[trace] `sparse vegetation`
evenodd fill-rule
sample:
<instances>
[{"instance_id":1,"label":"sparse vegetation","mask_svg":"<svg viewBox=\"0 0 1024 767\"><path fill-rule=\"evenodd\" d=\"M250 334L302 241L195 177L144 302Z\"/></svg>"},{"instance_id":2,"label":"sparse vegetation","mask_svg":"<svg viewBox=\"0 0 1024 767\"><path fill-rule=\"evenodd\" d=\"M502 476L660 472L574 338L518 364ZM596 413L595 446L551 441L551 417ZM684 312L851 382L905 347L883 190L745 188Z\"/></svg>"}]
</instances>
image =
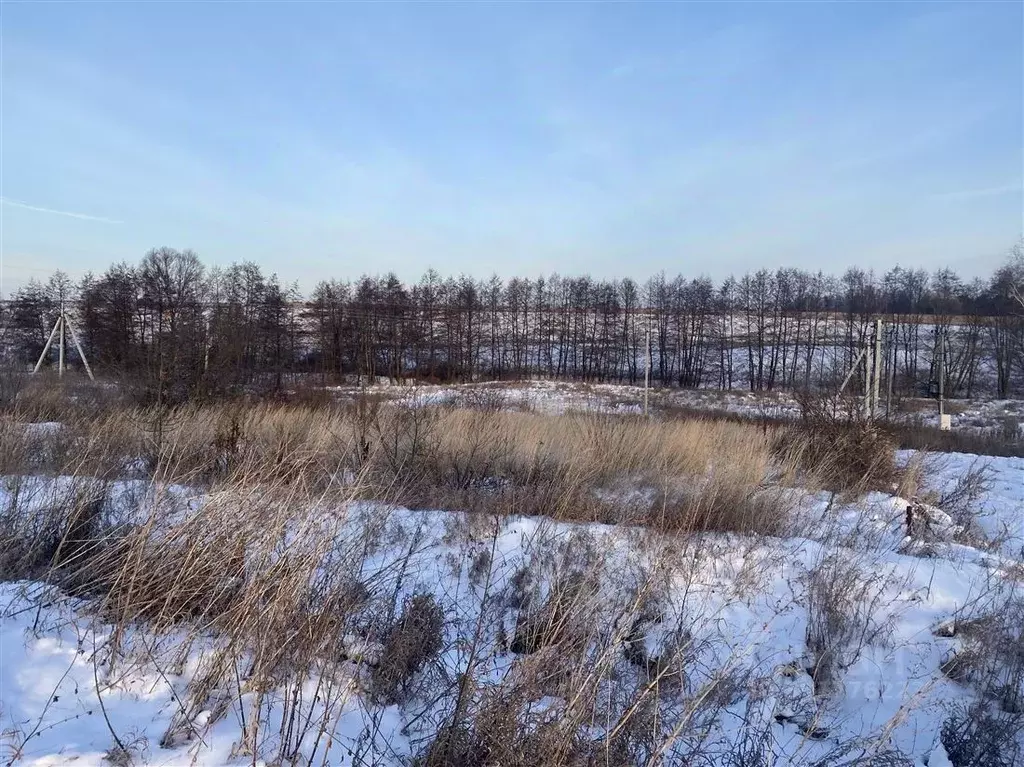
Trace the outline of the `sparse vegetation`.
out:
<instances>
[{"instance_id":1,"label":"sparse vegetation","mask_svg":"<svg viewBox=\"0 0 1024 767\"><path fill-rule=\"evenodd\" d=\"M1020 763L1022 752L1017 739L1024 724L1024 718L993 711L985 704L977 704L967 707L958 707L943 724L941 731L941 742L953 767L1014 767Z\"/></svg>"},{"instance_id":2,"label":"sparse vegetation","mask_svg":"<svg viewBox=\"0 0 1024 767\"><path fill-rule=\"evenodd\" d=\"M92 414L65 412L58 425L27 429L17 408L0 416L0 455L10 473L2 519L2 577L8 582L28 579L84 601L97 622L76 632L108 632L90 656L99 684L144 666L163 678L180 678L167 728L149 741L162 749L187 748L237 711L241 735L234 756L292 764L334 752L338 722L358 703L365 716L360 735L344 746L356 759L401 758L419 765L632 765L665 763L758 764L780 759L779 727L810 743L806 764L856 763L902 764L897 750L837 740L824 711L840 697L850 669L868 648L883 648L892 617L887 576L827 546L818 557L790 551L806 567L800 607L805 653L795 647L786 679L746 657L745 639L722 635L724 616L737 605L756 602L772 576L775 537L802 533L798 506L820 488L855 503L862 493L920 481L918 465L900 468L885 437L843 436L861 426L838 417L818 427L580 412L543 415L488 394L462 404L398 403L371 396L344 403L224 403L139 407L111 400ZM980 695L995 711L1012 712L1013 635L1007 625L986 635L1004 638L984 648L962 634L944 676L981 691L980 676L1002 680ZM940 500L965 519L987 490L984 471L969 472ZM111 762L132 763L142 741L112 727ZM401 749L380 739L401 718ZM716 586L723 567L736 568L724 593ZM742 736L725 726L744 707ZM825 433L837 442L841 462L826 449ZM795 609L780 603L778 617Z\"/></svg>"},{"instance_id":3,"label":"sparse vegetation","mask_svg":"<svg viewBox=\"0 0 1024 767\"><path fill-rule=\"evenodd\" d=\"M958 683L975 689L998 710L1011 715L1024 716L1024 602L1010 595L987 613L974 617L960 617L948 624L946 634L956 639L959 646L949 654L942 667L943 673Z\"/></svg>"},{"instance_id":4,"label":"sparse vegetation","mask_svg":"<svg viewBox=\"0 0 1024 767\"><path fill-rule=\"evenodd\" d=\"M837 553L825 557L809 574L807 586L807 601L808 617L805 641L808 655L807 672L812 680L815 694L826 696L836 692L842 681L843 674L859 657L866 645L885 640L886 625L877 614L883 602L881 593L885 583L881 577L870 574L848 558Z\"/></svg>"},{"instance_id":5,"label":"sparse vegetation","mask_svg":"<svg viewBox=\"0 0 1024 767\"><path fill-rule=\"evenodd\" d=\"M870 489L890 490L897 483L899 475L895 458L897 443L880 425L863 414L859 401L803 392L798 398L802 413L798 432L802 439L799 449L804 450L804 457L833 488L858 494Z\"/></svg>"},{"instance_id":6,"label":"sparse vegetation","mask_svg":"<svg viewBox=\"0 0 1024 767\"><path fill-rule=\"evenodd\" d=\"M417 594L407 599L398 617L385 635L379 658L373 667L370 679L370 692L375 699L387 705L400 704L408 693L408 687L413 677L422 670L426 663L434 659L444 646L444 614L442 608L430 594Z\"/></svg>"},{"instance_id":7,"label":"sparse vegetation","mask_svg":"<svg viewBox=\"0 0 1024 767\"><path fill-rule=\"evenodd\" d=\"M643 524L676 531L692 529L776 533L786 528L788 513L786 495L777 491L781 483L823 468L804 459L809 454L789 441L787 450L779 450L779 430L704 420L651 421L636 417L578 413L561 416L429 406L412 408L361 402L329 408L271 404L190 406L174 409L115 408L99 416L66 419L59 428L27 438L14 415L2 421L0 451L10 473L32 466L38 472L122 479L143 472L162 481L206 487L256 478L260 484L281 483L310 497L326 492L396 502L415 508L453 508L487 512L542 514L556 518ZM619 492L626 487L632 493L628 511Z\"/></svg>"},{"instance_id":8,"label":"sparse vegetation","mask_svg":"<svg viewBox=\"0 0 1024 767\"><path fill-rule=\"evenodd\" d=\"M1024 234L1021 230L1022 0L879 2L300 2L0 2L0 207L0 767L1024 767ZM177 241L127 252L149 237L193 237L202 254Z\"/></svg>"}]
</instances>

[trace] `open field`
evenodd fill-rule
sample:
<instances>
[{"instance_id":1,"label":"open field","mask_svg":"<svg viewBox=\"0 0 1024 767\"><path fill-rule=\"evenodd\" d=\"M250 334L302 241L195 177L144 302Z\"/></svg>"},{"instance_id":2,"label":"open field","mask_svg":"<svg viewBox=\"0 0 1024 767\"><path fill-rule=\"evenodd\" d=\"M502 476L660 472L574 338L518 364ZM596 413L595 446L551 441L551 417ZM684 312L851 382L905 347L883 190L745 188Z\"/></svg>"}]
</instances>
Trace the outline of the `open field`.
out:
<instances>
[{"instance_id":1,"label":"open field","mask_svg":"<svg viewBox=\"0 0 1024 767\"><path fill-rule=\"evenodd\" d=\"M367 393L384 401L400 402L412 406L436 405L560 414L568 412L596 412L616 414L643 414L644 387L613 384L589 384L539 380L524 382L442 386L425 384L402 386L385 384L364 388L354 385L328 387L331 396L341 402L350 402ZM1024 399L1001 400L986 398L947 400L944 408L951 416L953 435L927 434L937 426L937 404L935 399L899 397L891 400L891 413L887 413L883 401L880 415L884 423L904 432L907 439L913 438L912 431L919 430L918 440L935 437L935 449L947 449L958 440L966 443L959 448L979 452L995 452L1024 456ZM799 395L785 391L765 392L651 388L648 394L649 410L656 418L697 417L780 423L798 421L803 415Z\"/></svg>"},{"instance_id":2,"label":"open field","mask_svg":"<svg viewBox=\"0 0 1024 767\"><path fill-rule=\"evenodd\" d=\"M634 387L535 385L337 389L288 404L230 403L169 409L137 407L83 388L32 393L0 414L0 707L3 760L13 765L522 765L1017 765L1024 754L1024 458L902 449L893 435L832 404L746 398L706 400L678 391L653 394L649 420ZM996 419L1006 403L992 403L972 417Z\"/></svg>"}]
</instances>

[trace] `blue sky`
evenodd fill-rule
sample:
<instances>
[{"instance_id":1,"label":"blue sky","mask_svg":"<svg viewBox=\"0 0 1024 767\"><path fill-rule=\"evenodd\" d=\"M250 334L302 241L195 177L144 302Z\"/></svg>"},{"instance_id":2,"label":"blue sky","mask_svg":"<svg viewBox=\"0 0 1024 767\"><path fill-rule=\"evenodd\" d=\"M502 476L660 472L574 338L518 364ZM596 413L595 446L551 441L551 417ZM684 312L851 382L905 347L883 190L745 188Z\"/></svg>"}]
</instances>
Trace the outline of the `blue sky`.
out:
<instances>
[{"instance_id":1,"label":"blue sky","mask_svg":"<svg viewBox=\"0 0 1024 767\"><path fill-rule=\"evenodd\" d=\"M75 275L121 260L137 261L150 246L193 247L209 265L249 259L307 288L319 279L390 271L413 281L431 266L443 273L530 275L551 272L643 277L660 270L715 276L785 265L840 271L852 263L882 271L894 265L956 268L966 274L986 274L1020 237L1024 215L1024 17L1021 3L965 3L374 3L2 3L2 188L4 291L58 266Z\"/></svg>"}]
</instances>

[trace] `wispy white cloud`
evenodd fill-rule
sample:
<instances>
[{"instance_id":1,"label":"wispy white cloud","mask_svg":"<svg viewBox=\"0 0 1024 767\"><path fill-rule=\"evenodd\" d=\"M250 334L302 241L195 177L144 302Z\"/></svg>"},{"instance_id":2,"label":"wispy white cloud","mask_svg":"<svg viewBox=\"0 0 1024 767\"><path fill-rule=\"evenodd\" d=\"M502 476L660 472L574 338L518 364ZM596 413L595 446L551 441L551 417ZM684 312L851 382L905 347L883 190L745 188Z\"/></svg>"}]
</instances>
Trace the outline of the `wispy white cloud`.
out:
<instances>
[{"instance_id":1,"label":"wispy white cloud","mask_svg":"<svg viewBox=\"0 0 1024 767\"><path fill-rule=\"evenodd\" d=\"M58 210L29 204L21 201L15 200L5 197L0 197L0 203L6 205L36 212L45 213L83 220L111 224L122 224L123 222L118 220L76 212Z\"/></svg>"},{"instance_id":2,"label":"wispy white cloud","mask_svg":"<svg viewBox=\"0 0 1024 767\"><path fill-rule=\"evenodd\" d=\"M722 274L771 261L814 268L872 258L870 266L935 260L932 238L957 243L958 252L977 253L1020 230L1008 181L1021 155L1004 141L984 140L1008 115L1002 79L984 89L989 64L967 66L976 48L960 44L955 78L929 76L965 26L950 22L921 31L890 23L865 47L863 31L819 41L807 57L791 51L793 28L774 15L713 29L698 23L649 45L649 34L603 38L606 29L560 20L534 35L535 20L471 54L473 67L407 29L414 56L394 40L371 51L339 49L331 34L318 41L326 52L312 63L296 53L262 90L239 81L164 77L150 67L134 67L59 50L15 48L4 74L7 142L21 151L5 158L5 179L35 202L83 201L127 220L123 226L80 226L74 220L118 223L102 217L4 200L5 204L54 215L48 227L11 225L5 245L59 259L74 249L76 261L99 271L111 260L133 260L153 244L195 247L209 263L256 258L269 270L312 280L366 267L414 278L428 263L453 272L581 270L608 276L680 268L680 254L702 255L700 267ZM327 69L356 72L335 86L305 88ZM57 186L33 193L41 178ZM480 107L469 114L464 105L479 97ZM267 108L286 96L287 109ZM409 109L410 120L389 119Z\"/></svg>"},{"instance_id":3,"label":"wispy white cloud","mask_svg":"<svg viewBox=\"0 0 1024 767\"><path fill-rule=\"evenodd\" d=\"M1024 193L1024 180L997 186L982 188L959 190L941 193L934 196L938 199L955 201L995 197L1013 194L1020 194Z\"/></svg>"}]
</instances>

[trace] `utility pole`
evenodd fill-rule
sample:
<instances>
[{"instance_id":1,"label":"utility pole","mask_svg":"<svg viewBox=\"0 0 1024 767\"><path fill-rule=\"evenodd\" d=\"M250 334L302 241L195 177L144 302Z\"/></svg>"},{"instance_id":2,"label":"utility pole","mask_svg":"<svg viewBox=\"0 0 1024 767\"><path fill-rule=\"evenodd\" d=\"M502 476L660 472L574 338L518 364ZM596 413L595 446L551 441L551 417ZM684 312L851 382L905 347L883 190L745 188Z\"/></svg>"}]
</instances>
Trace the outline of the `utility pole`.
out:
<instances>
[{"instance_id":1,"label":"utility pole","mask_svg":"<svg viewBox=\"0 0 1024 767\"><path fill-rule=\"evenodd\" d=\"M644 415L646 418L649 414L649 399L650 375L652 363L651 332L649 322L646 333L646 360L645 369L644 392Z\"/></svg>"},{"instance_id":2,"label":"utility pole","mask_svg":"<svg viewBox=\"0 0 1024 767\"><path fill-rule=\"evenodd\" d=\"M897 329L895 324L890 326L889 337L889 342L893 350L893 354L889 363L889 371L887 383L886 418L887 420L891 418L892 397L893 393L895 373L897 362L898 346ZM887 360L889 356L887 353Z\"/></svg>"},{"instance_id":3,"label":"utility pole","mask_svg":"<svg viewBox=\"0 0 1024 767\"><path fill-rule=\"evenodd\" d=\"M94 381L95 379L89 363L72 324L65 319L65 323L71 335L74 344L85 369L90 380Z\"/></svg>"},{"instance_id":4,"label":"utility pole","mask_svg":"<svg viewBox=\"0 0 1024 767\"><path fill-rule=\"evenodd\" d=\"M60 335L58 353L59 358L58 367L58 376L62 377L64 373L65 361L65 343L66 345L65 331L64 312L63 303L60 304L60 317L58 323L60 330Z\"/></svg>"},{"instance_id":5,"label":"utility pole","mask_svg":"<svg viewBox=\"0 0 1024 767\"><path fill-rule=\"evenodd\" d=\"M881 318L875 320L874 327L874 348L872 394L871 400L870 415L872 420L875 418L880 398L880 384L882 373L882 340L883 324Z\"/></svg>"},{"instance_id":6,"label":"utility pole","mask_svg":"<svg viewBox=\"0 0 1024 767\"><path fill-rule=\"evenodd\" d=\"M864 416L870 420L873 415L873 406L871 398L873 387L873 380L874 370L873 366L874 358L874 352L870 345L870 338L864 348L865 367L864 390Z\"/></svg>"},{"instance_id":7,"label":"utility pole","mask_svg":"<svg viewBox=\"0 0 1024 767\"><path fill-rule=\"evenodd\" d=\"M32 372L35 374L39 372L55 339L58 339L58 376L62 378L66 365L65 361L66 333L69 332L90 380L95 380L94 376L83 349L72 324L67 316L62 302L60 312L41 354Z\"/></svg>"},{"instance_id":8,"label":"utility pole","mask_svg":"<svg viewBox=\"0 0 1024 767\"><path fill-rule=\"evenodd\" d=\"M838 393L841 395L852 378L859 368L861 363L862 358L864 358L866 354L866 349L862 348L848 372L839 388Z\"/></svg>"},{"instance_id":9,"label":"utility pole","mask_svg":"<svg viewBox=\"0 0 1024 767\"><path fill-rule=\"evenodd\" d=\"M63 314L58 318L53 327L45 345L33 371L33 374L38 373L41 367L43 362L47 355L57 334L62 321Z\"/></svg>"},{"instance_id":10,"label":"utility pole","mask_svg":"<svg viewBox=\"0 0 1024 767\"><path fill-rule=\"evenodd\" d=\"M935 329L936 337L938 381L938 402L939 424L940 430L950 430L950 421L949 417L945 412L944 390L945 378L945 373L944 332L941 324L937 324Z\"/></svg>"}]
</instances>

